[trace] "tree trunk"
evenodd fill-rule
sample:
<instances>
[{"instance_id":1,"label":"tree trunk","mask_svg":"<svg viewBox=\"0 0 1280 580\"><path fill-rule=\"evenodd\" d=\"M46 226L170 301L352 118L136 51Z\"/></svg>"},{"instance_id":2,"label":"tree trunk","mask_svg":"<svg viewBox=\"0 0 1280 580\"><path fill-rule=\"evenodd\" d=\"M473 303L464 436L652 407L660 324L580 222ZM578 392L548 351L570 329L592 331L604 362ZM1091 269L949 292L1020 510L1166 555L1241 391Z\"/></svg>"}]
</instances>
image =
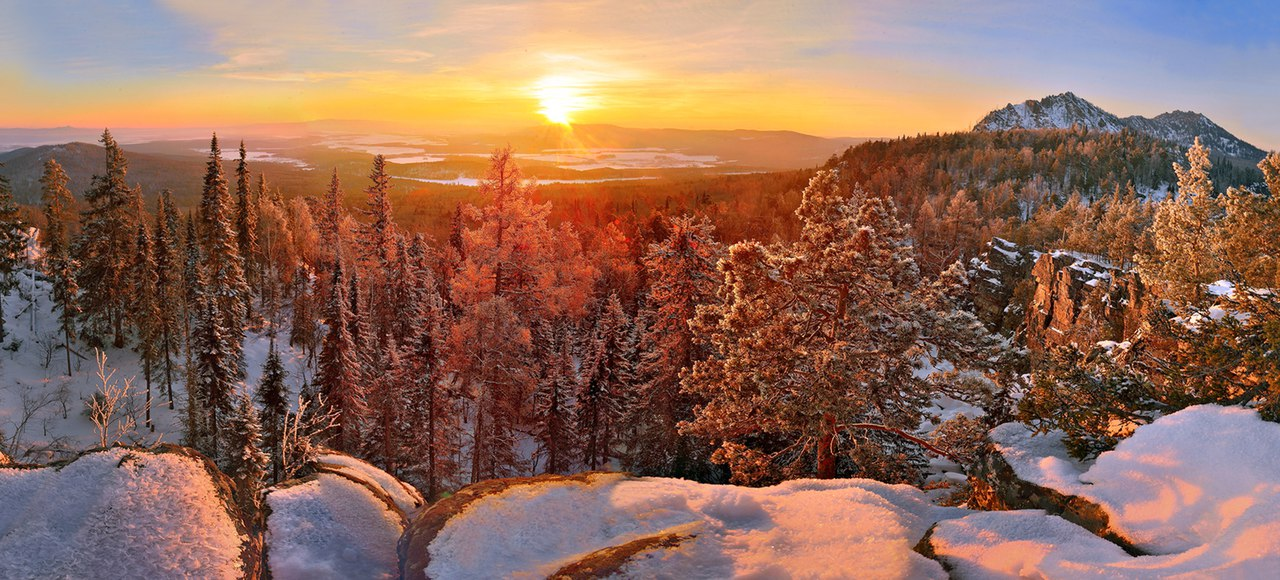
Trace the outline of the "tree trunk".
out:
<instances>
[{"instance_id":1,"label":"tree trunk","mask_svg":"<svg viewBox=\"0 0 1280 580\"><path fill-rule=\"evenodd\" d=\"M817 468L816 478L821 479L834 479L836 475L836 459L834 451L836 424L836 419L833 413L823 413L823 430L817 451Z\"/></svg>"}]
</instances>

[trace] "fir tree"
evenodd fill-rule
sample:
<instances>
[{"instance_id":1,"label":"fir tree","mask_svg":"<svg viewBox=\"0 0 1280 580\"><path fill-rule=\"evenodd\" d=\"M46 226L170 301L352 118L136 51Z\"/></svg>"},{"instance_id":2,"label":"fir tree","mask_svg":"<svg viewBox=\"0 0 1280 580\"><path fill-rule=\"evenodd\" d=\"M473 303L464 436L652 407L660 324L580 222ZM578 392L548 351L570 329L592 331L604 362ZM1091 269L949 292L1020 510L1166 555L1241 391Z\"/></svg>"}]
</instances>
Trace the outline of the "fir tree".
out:
<instances>
[{"instance_id":1,"label":"fir tree","mask_svg":"<svg viewBox=\"0 0 1280 580\"><path fill-rule=\"evenodd\" d=\"M76 319L80 313L78 297L79 289L76 278L78 264L71 256L69 241L69 226L73 218L74 199L67 187L68 178L56 160L50 158L45 164L42 179L42 198L46 222L45 237L47 247L46 256L46 268L52 283L52 296L55 308L59 310L59 324L62 335L68 376L72 374L71 356L72 352L72 343L76 338Z\"/></svg>"},{"instance_id":2,"label":"fir tree","mask_svg":"<svg viewBox=\"0 0 1280 580\"><path fill-rule=\"evenodd\" d=\"M82 268L76 276L82 287L81 302L85 334L91 344L100 346L108 334L114 336L112 344L119 349L125 345L125 320L131 300L131 291L127 282L136 234L136 219L140 194L127 184L127 159L109 131L104 131L101 139L106 155L105 174L94 176L90 188L84 196L89 208L83 215L83 229L78 239L75 254Z\"/></svg>"},{"instance_id":3,"label":"fir tree","mask_svg":"<svg viewBox=\"0 0 1280 580\"><path fill-rule=\"evenodd\" d=\"M395 230L390 199L390 178L385 169L385 158L376 154L369 177L372 183L365 191L367 197L366 207L362 212L369 222L360 229L361 237L362 256L371 267L376 267L380 270L386 270L394 246Z\"/></svg>"},{"instance_id":4,"label":"fir tree","mask_svg":"<svg viewBox=\"0 0 1280 580\"><path fill-rule=\"evenodd\" d=\"M238 505L246 515L255 518L260 508L265 473L270 458L261 450L262 432L255 406L247 395L240 394L227 421L226 453L220 464L223 470L232 480Z\"/></svg>"},{"instance_id":5,"label":"fir tree","mask_svg":"<svg viewBox=\"0 0 1280 580\"><path fill-rule=\"evenodd\" d=\"M314 358L317 345L317 338L319 331L316 319L316 300L311 270L304 264L299 264L293 277L295 289L292 304L292 316L289 339L290 345L302 348L310 360Z\"/></svg>"}]
</instances>

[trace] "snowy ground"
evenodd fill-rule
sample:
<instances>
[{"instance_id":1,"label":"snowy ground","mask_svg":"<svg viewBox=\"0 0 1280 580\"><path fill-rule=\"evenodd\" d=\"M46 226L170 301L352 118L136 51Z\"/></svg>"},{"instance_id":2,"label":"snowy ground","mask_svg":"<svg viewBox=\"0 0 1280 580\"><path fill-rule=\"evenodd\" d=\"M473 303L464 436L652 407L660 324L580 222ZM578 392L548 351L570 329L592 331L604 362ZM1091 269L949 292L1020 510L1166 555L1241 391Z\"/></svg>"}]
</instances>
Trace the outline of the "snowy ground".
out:
<instances>
[{"instance_id":1,"label":"snowy ground","mask_svg":"<svg viewBox=\"0 0 1280 580\"><path fill-rule=\"evenodd\" d=\"M1131 557L1117 547L1064 520L1035 511L982 513L940 523L932 539L936 550L962 577L993 578L1040 576L1051 578L1110 577L1166 577L1174 575L1247 578L1273 576L1280 565L1280 425L1262 421L1253 410L1204 404L1172 414L1140 428L1113 451L1102 454L1091 466L1069 460L1056 437L1032 437L1021 425L1004 425L992 435L1019 478L1093 501L1107 511L1112 529L1151 556Z\"/></svg>"},{"instance_id":2,"label":"snowy ground","mask_svg":"<svg viewBox=\"0 0 1280 580\"><path fill-rule=\"evenodd\" d=\"M0 347L0 451L9 455L16 461L42 462L67 456L67 452L94 447L99 443L92 424L84 413L85 403L100 387L93 351L82 344L73 344L73 349L85 358L73 357L73 373L67 376L65 353L62 349L56 312L49 297L49 284L22 273L18 288L3 297L6 336ZM138 354L130 349L107 348L105 352L109 369L116 369L115 379L122 384L129 378L133 383L130 407L138 419L140 432L123 439L125 443L182 443L185 399L184 373L180 357L175 362L175 406L171 411L157 379L153 378L153 417L155 432L148 431L143 424L146 390ZM247 381L240 388L248 390L257 383L270 341L262 333L248 332L245 344ZM295 392L304 374L310 378L303 356L285 342L276 342L289 375L286 382ZM25 452L33 449L37 452L24 456Z\"/></svg>"},{"instance_id":3,"label":"snowy ground","mask_svg":"<svg viewBox=\"0 0 1280 580\"><path fill-rule=\"evenodd\" d=\"M193 458L173 453L148 453L117 448L84 456L61 468L0 469L0 578L240 578L242 537L202 464Z\"/></svg>"},{"instance_id":4,"label":"snowy ground","mask_svg":"<svg viewBox=\"0 0 1280 580\"><path fill-rule=\"evenodd\" d=\"M368 488L339 475L320 473L312 477L269 491L266 501L271 510L267 522L266 548L270 570L276 580L317 580L355 578L369 579L398 577L397 543L404 529L403 518Z\"/></svg>"},{"instance_id":5,"label":"snowy ground","mask_svg":"<svg viewBox=\"0 0 1280 580\"><path fill-rule=\"evenodd\" d=\"M964 510L934 506L915 488L861 480L826 481L800 480L768 488L705 485L682 480L651 478L634 479L620 475L596 478L591 483L561 482L518 487L480 500L449 521L430 545L429 578L544 577L597 550L668 531L696 537L677 547L664 549L632 561L621 572L628 577L713 578L748 577L946 578L941 566L910 550L932 523L942 518L963 515Z\"/></svg>"}]
</instances>

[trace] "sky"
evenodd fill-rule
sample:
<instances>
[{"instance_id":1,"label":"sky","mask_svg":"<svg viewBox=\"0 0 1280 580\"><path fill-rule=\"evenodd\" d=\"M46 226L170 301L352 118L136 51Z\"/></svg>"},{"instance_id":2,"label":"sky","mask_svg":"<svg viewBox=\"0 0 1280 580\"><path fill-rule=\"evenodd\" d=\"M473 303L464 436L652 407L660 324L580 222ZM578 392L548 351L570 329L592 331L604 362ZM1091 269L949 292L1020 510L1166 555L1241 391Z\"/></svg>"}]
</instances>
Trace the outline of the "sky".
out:
<instances>
[{"instance_id":1,"label":"sky","mask_svg":"<svg viewBox=\"0 0 1280 580\"><path fill-rule=\"evenodd\" d=\"M1003 0L690 2L588 0L493 3L476 1L208 0L0 0L0 127L213 127L242 124L337 119L385 121L427 131L519 129L552 120L642 127L785 129L826 136L883 137L968 129L988 111L1011 102L1071 91L1118 115L1152 115L1176 109L1201 111L1229 130L1263 148L1280 148L1280 6L1267 2L1114 1L1008 2Z\"/></svg>"}]
</instances>

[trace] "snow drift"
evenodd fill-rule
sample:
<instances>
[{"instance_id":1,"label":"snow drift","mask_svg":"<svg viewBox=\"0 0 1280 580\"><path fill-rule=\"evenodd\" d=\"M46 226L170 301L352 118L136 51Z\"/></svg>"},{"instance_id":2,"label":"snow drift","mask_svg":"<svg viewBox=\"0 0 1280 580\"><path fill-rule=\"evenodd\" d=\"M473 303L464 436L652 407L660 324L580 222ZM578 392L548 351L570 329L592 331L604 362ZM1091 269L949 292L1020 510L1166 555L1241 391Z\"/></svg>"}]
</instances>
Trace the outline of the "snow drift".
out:
<instances>
[{"instance_id":1,"label":"snow drift","mask_svg":"<svg viewBox=\"0 0 1280 580\"><path fill-rule=\"evenodd\" d=\"M399 576L397 546L408 519L423 503L421 496L410 486L368 463L344 454L330 452L322 455L312 464L316 472L302 479L286 482L267 491L266 502L269 509L265 542L269 569L276 580L304 579L395 578Z\"/></svg>"},{"instance_id":2,"label":"snow drift","mask_svg":"<svg viewBox=\"0 0 1280 580\"><path fill-rule=\"evenodd\" d=\"M767 488L708 485L681 480L631 477L620 474L597 474L583 477L516 480L470 499L427 538L427 578L541 577L586 572L593 576L613 574L628 577L717 578L752 576L773 577L946 578L942 566L911 550L935 520L964 515L964 510L933 506L917 488L860 480L798 480ZM423 512L422 517L430 520L438 509L448 509L445 500ZM414 567L406 564L406 577L414 577Z\"/></svg>"},{"instance_id":3,"label":"snow drift","mask_svg":"<svg viewBox=\"0 0 1280 580\"><path fill-rule=\"evenodd\" d=\"M256 576L257 551L230 497L229 482L206 459L185 448L166 446L154 451L120 448L87 453L64 465L34 468L0 467L0 578L236 578Z\"/></svg>"},{"instance_id":4,"label":"snow drift","mask_svg":"<svg viewBox=\"0 0 1280 580\"><path fill-rule=\"evenodd\" d=\"M1035 484L1092 501L1106 511L1112 530L1149 556L1131 557L1118 547L1062 519L1033 510L976 514L937 524L930 541L938 556L962 577L1002 577L1034 575L1049 577L1166 577L1172 575L1251 577L1273 574L1280 563L1280 424L1263 422L1253 410L1206 405L1187 408L1141 428L1090 466L1070 460L1055 436L1033 437L1023 425L1007 424L992 432L993 440L1018 477Z\"/></svg>"}]
</instances>

